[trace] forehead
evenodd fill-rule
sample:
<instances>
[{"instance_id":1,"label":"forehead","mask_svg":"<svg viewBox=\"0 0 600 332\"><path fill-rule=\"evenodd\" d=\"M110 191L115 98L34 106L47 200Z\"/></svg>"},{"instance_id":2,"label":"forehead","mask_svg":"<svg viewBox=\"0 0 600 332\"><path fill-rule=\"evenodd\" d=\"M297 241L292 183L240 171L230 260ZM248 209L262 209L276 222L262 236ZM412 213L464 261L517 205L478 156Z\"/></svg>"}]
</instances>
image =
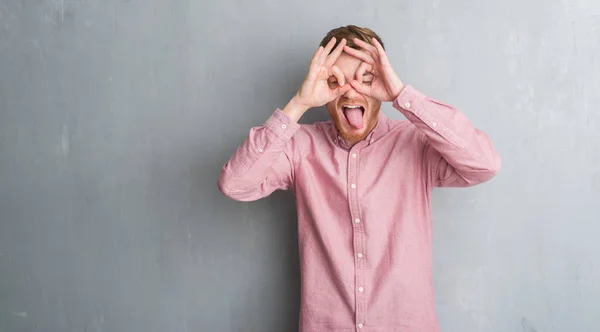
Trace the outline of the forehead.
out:
<instances>
[{"instance_id":1,"label":"forehead","mask_svg":"<svg viewBox=\"0 0 600 332\"><path fill-rule=\"evenodd\" d=\"M362 61L359 59L344 52L343 52L336 61L335 64L343 73L345 77L350 78L354 78L356 72Z\"/></svg>"}]
</instances>

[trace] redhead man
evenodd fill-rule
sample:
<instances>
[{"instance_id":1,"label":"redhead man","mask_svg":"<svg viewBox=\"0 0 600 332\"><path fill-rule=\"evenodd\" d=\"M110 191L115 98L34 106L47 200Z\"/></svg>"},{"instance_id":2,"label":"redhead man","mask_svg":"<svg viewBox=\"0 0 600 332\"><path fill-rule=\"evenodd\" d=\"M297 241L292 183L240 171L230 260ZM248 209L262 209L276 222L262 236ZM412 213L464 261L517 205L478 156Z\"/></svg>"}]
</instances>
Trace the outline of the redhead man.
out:
<instances>
[{"instance_id":1,"label":"redhead man","mask_svg":"<svg viewBox=\"0 0 600 332\"><path fill-rule=\"evenodd\" d=\"M380 37L371 30L351 25L334 29L327 34L311 61L307 76L296 94L283 109L276 109L264 125L252 128L247 138L223 167L217 184L224 195L238 201L253 201L267 196L276 190L292 190L296 199L298 215L298 236L301 270L301 307L299 328L301 332L353 331L366 332L438 332L439 328L435 311L432 278L432 249L431 192L436 187L466 187L489 181L500 169L500 158L487 135L474 127L459 110L429 97L401 80L390 64ZM297 122L308 109L325 105L332 120L308 125ZM382 102L392 102L393 107L405 116L406 120L391 120L380 110Z\"/></svg>"}]
</instances>

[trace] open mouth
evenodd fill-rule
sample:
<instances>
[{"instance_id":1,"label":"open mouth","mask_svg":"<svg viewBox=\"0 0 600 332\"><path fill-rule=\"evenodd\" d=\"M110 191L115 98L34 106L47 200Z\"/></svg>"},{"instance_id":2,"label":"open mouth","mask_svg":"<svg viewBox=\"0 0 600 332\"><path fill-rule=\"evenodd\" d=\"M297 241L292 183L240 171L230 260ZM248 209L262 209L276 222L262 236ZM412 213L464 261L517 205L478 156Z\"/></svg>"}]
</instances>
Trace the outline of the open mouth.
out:
<instances>
[{"instance_id":1,"label":"open mouth","mask_svg":"<svg viewBox=\"0 0 600 332\"><path fill-rule=\"evenodd\" d=\"M343 105L341 109L348 123L354 128L359 129L363 127L363 119L365 110L363 106L357 105Z\"/></svg>"}]
</instances>

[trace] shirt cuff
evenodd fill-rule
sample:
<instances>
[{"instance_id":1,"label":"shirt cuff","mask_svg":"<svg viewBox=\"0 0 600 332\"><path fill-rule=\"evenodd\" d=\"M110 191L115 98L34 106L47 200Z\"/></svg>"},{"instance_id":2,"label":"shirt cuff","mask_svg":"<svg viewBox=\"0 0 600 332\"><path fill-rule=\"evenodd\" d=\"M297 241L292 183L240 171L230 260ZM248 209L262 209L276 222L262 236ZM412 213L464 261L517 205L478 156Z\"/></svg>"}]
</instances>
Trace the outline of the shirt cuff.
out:
<instances>
[{"instance_id":1,"label":"shirt cuff","mask_svg":"<svg viewBox=\"0 0 600 332\"><path fill-rule=\"evenodd\" d=\"M393 106L397 109L402 109L413 113L418 116L419 107L418 107L421 103L427 96L409 85L405 85L399 96L393 101Z\"/></svg>"},{"instance_id":2,"label":"shirt cuff","mask_svg":"<svg viewBox=\"0 0 600 332\"><path fill-rule=\"evenodd\" d=\"M265 126L269 129L279 138L283 140L289 140L295 133L300 127L300 124L294 121L286 114L280 109L276 109L269 119L266 121Z\"/></svg>"}]
</instances>

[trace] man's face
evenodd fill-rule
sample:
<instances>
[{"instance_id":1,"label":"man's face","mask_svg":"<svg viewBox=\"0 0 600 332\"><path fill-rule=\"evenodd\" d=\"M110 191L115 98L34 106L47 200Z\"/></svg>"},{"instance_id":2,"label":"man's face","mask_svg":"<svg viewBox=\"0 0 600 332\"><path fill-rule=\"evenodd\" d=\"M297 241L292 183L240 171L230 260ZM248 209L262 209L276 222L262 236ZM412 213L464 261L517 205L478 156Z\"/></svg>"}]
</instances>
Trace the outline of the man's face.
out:
<instances>
[{"instance_id":1,"label":"man's face","mask_svg":"<svg viewBox=\"0 0 600 332\"><path fill-rule=\"evenodd\" d=\"M326 104L327 111L331 117L334 124L346 142L352 145L364 139L376 125L379 111L380 111L381 101L358 92L351 87L346 93ZM351 80L357 79L356 73L362 61L346 53L342 53L334 64L339 67L345 78L345 84L349 84ZM373 79L373 75L367 72L362 78L363 83L368 85ZM331 76L328 81L330 88L334 88L338 86L336 76Z\"/></svg>"}]
</instances>

